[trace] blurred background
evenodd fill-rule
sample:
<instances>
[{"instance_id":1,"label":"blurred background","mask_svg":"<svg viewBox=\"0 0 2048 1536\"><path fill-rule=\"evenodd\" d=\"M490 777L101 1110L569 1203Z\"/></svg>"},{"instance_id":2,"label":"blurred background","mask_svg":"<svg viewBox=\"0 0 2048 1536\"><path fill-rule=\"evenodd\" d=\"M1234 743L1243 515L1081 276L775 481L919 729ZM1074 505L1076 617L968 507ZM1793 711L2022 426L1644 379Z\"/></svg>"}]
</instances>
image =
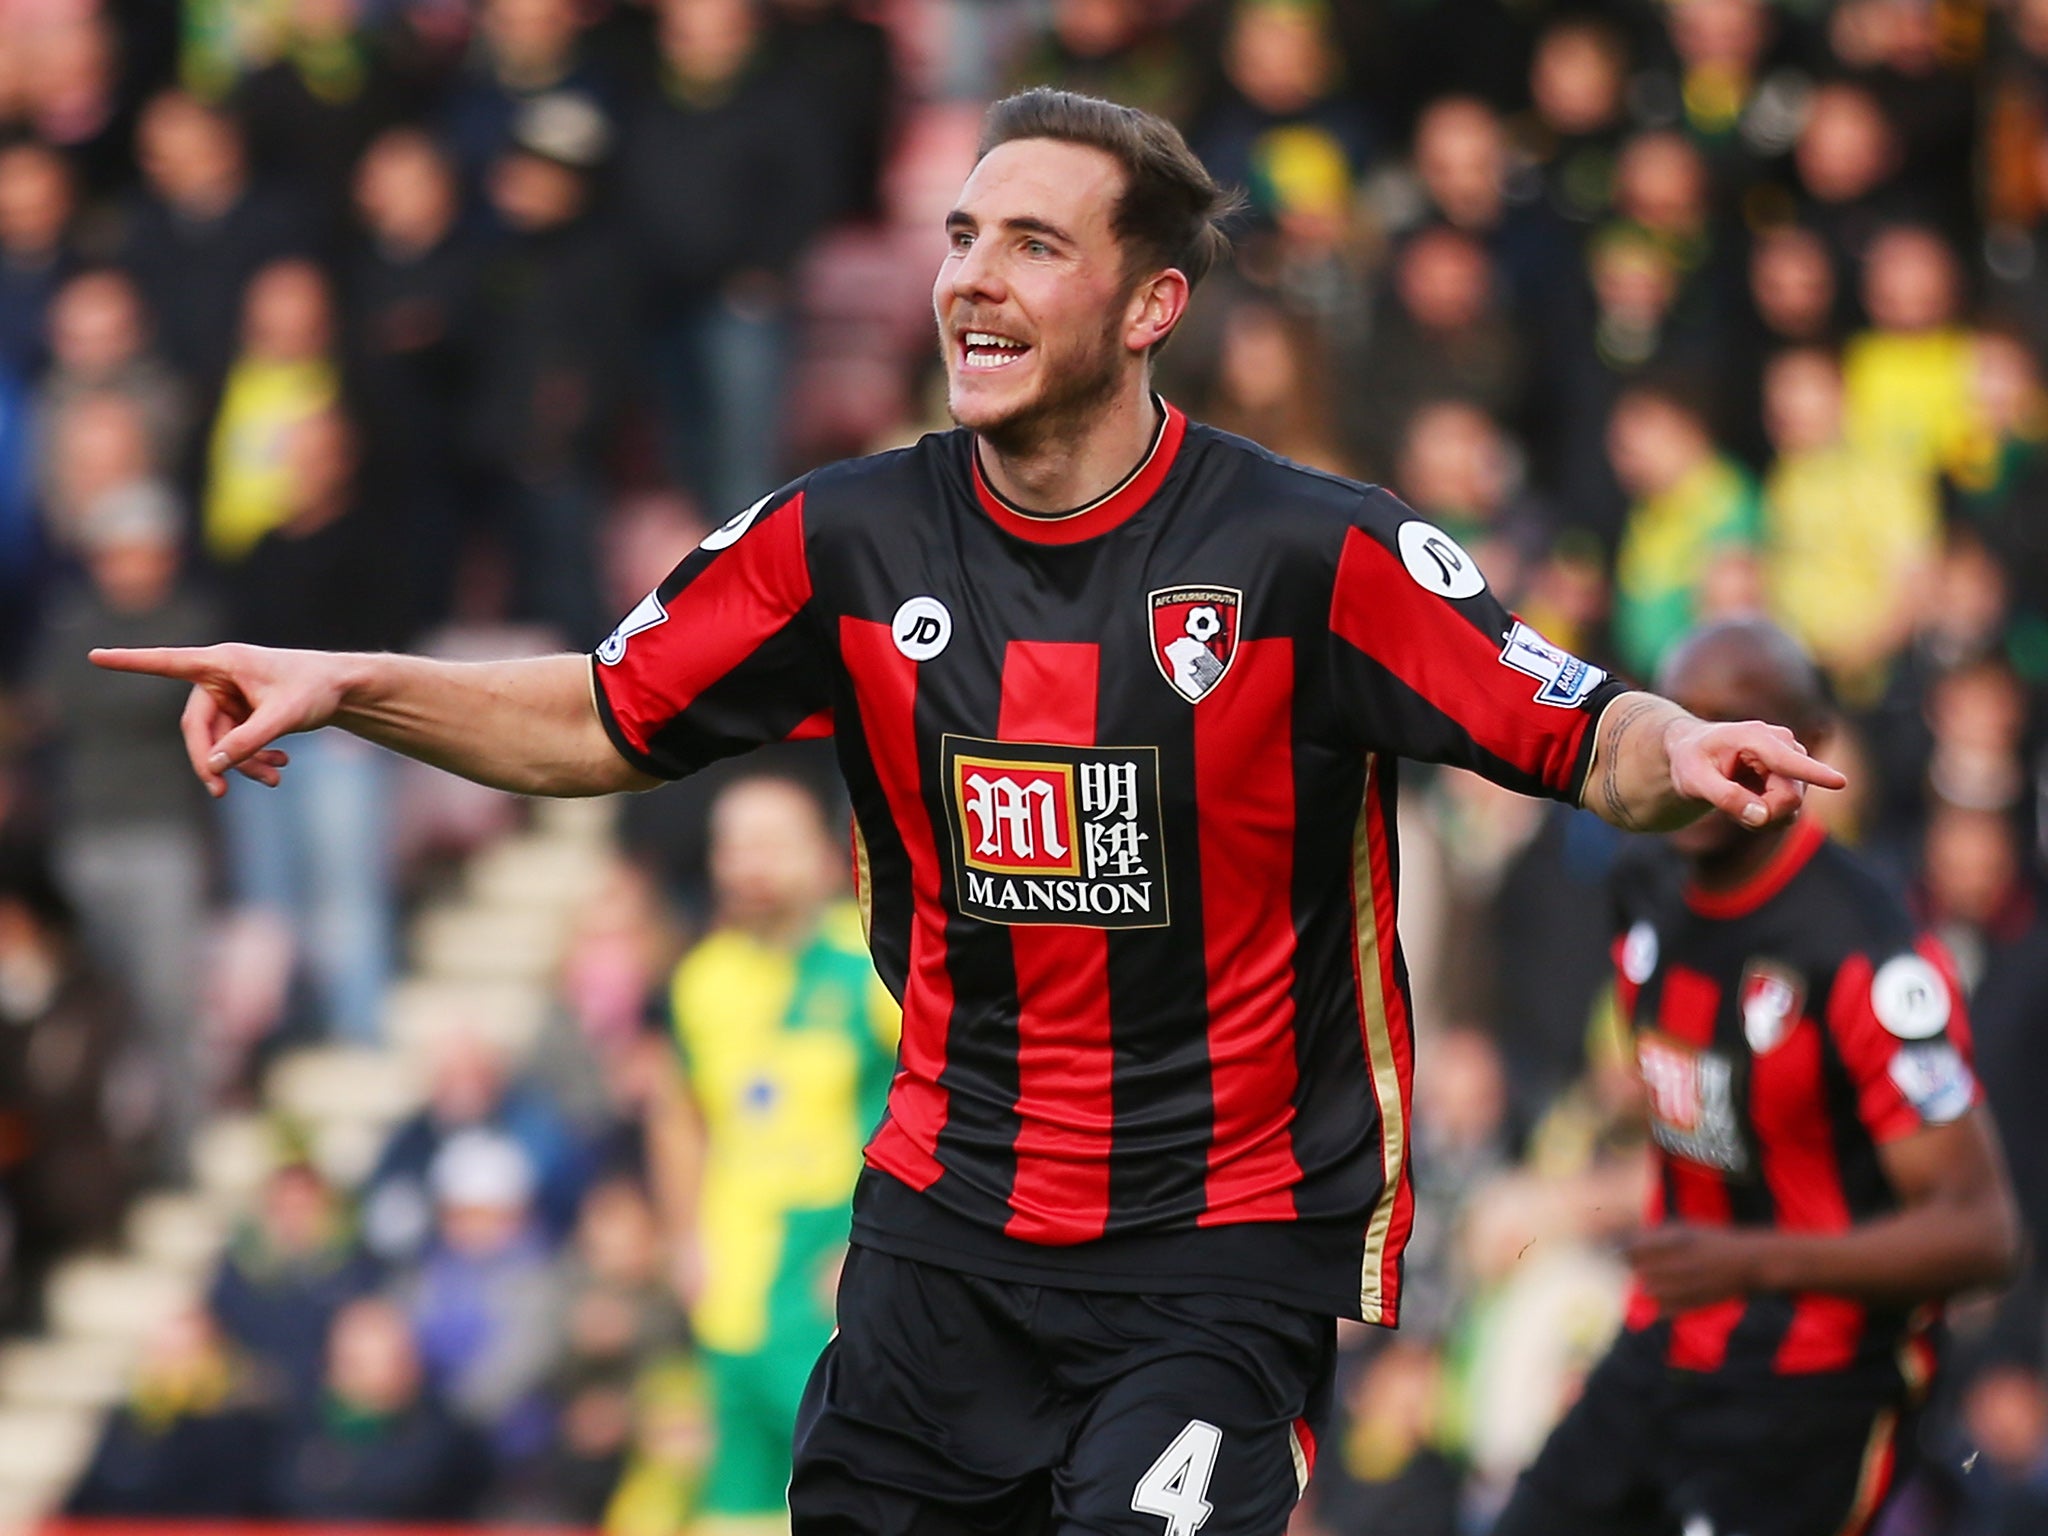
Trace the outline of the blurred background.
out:
<instances>
[{"instance_id":1,"label":"blurred background","mask_svg":"<svg viewBox=\"0 0 2048 1536\"><path fill-rule=\"evenodd\" d=\"M0 1524L47 1514L562 1524L636 1534L690 1529L729 1413L709 1384L703 1267L721 1260L664 1171L677 1133L670 979L714 924L780 902L808 922L833 899L813 844L845 828L827 744L792 746L625 803L535 805L453 782L341 737L297 740L285 788L205 801L182 762L175 687L93 671L87 645L246 641L486 657L592 645L710 526L805 467L944 427L928 291L983 104L1015 85L1053 82L1165 112L1249 203L1237 248L1161 361L1162 388L1191 413L1311 464L1386 483L1468 545L1512 606L1555 639L1637 680L1699 619L1769 612L1823 660L1847 722L1825 753L1854 776L1818 813L1893 875L1967 976L1985 1077L2035 1241L2048 1224L2048 921L2040 911L2048 593L2048 0L1038 0L3 0L0 57ZM1623 1275L1611 1243L1640 1209L1642 1127L1630 1062L1605 1008L1607 827L1443 772L1403 797L1403 928L1418 1002L1417 1220L1399 1336L1347 1333L1342 1404L1297 1530L1310 1536L1477 1536L1617 1322ZM2039 1275L1954 1309L1954 1368L1921 1432L1928 1468L1890 1515L1889 1536L2016 1536L2048 1530L2048 1398Z\"/></svg>"}]
</instances>

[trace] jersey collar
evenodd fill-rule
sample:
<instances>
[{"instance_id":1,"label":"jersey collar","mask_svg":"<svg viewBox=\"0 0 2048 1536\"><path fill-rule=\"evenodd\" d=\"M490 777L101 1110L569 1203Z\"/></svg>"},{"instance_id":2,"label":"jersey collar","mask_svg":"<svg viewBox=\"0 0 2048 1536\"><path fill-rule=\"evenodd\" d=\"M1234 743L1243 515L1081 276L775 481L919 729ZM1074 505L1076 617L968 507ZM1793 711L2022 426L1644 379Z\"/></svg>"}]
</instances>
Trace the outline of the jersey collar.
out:
<instances>
[{"instance_id":1,"label":"jersey collar","mask_svg":"<svg viewBox=\"0 0 2048 1536\"><path fill-rule=\"evenodd\" d=\"M1185 435L1186 418L1180 410L1155 395L1161 409L1161 419L1148 453L1122 482L1102 496L1081 507L1059 514L1031 514L1013 506L987 482L980 459L978 441L970 437L970 458L975 496L986 514L1004 530L1030 542L1049 545L1069 545L1108 532L1130 518L1156 494L1173 465Z\"/></svg>"},{"instance_id":2,"label":"jersey collar","mask_svg":"<svg viewBox=\"0 0 2048 1536\"><path fill-rule=\"evenodd\" d=\"M1827 837L1817 817L1801 815L1764 867L1738 886L1708 891L1689 879L1684 890L1686 903L1696 915L1715 920L1729 920L1748 916L1776 896L1811 859Z\"/></svg>"}]
</instances>

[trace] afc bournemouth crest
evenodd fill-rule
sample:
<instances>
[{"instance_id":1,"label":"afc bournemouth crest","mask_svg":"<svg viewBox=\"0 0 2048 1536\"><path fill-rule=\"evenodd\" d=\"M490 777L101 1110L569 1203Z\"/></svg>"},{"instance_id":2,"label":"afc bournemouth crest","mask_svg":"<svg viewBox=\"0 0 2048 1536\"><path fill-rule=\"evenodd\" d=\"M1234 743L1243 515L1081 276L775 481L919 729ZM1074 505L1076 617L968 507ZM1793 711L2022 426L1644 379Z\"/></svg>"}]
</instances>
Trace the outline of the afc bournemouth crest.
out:
<instances>
[{"instance_id":1,"label":"afc bournemouth crest","mask_svg":"<svg viewBox=\"0 0 2048 1536\"><path fill-rule=\"evenodd\" d=\"M1803 979L1787 967L1769 960L1751 959L1743 970L1738 993L1738 1005L1745 1036L1754 1054L1766 1054L1782 1042L1797 1023L1806 997Z\"/></svg>"},{"instance_id":2,"label":"afc bournemouth crest","mask_svg":"<svg viewBox=\"0 0 2048 1536\"><path fill-rule=\"evenodd\" d=\"M1153 656L1167 682L1188 701L1200 701L1221 681L1233 661L1238 641L1241 592L1231 588L1187 586L1155 590L1149 596Z\"/></svg>"}]
</instances>

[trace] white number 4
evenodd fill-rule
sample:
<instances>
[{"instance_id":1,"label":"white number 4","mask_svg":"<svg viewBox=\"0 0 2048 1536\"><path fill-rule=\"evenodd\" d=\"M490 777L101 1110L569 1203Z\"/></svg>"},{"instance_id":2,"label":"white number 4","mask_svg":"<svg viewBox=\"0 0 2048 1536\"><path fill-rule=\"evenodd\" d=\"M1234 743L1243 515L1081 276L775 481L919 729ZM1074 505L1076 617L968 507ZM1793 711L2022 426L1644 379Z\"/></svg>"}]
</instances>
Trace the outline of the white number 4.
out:
<instances>
[{"instance_id":1,"label":"white number 4","mask_svg":"<svg viewBox=\"0 0 2048 1536\"><path fill-rule=\"evenodd\" d=\"M1165 1536L1194 1536L1213 1511L1205 1497L1222 1439L1220 1430L1205 1421L1191 1419L1137 1482L1130 1505L1135 1512L1159 1516L1167 1520Z\"/></svg>"}]
</instances>

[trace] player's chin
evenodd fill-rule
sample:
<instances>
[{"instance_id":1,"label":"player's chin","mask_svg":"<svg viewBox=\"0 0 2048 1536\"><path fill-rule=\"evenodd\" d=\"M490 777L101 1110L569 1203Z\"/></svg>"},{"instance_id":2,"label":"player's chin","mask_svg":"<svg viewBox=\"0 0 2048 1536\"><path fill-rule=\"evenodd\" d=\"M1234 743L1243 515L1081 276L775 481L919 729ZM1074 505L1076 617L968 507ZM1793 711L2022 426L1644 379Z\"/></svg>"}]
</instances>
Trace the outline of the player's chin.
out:
<instances>
[{"instance_id":1,"label":"player's chin","mask_svg":"<svg viewBox=\"0 0 2048 1536\"><path fill-rule=\"evenodd\" d=\"M1684 857L1696 859L1710 858L1731 851L1749 834L1747 829L1723 812L1716 810L1708 813L1686 826L1668 834L1669 845Z\"/></svg>"},{"instance_id":2,"label":"player's chin","mask_svg":"<svg viewBox=\"0 0 2048 1536\"><path fill-rule=\"evenodd\" d=\"M964 368L955 368L948 377L948 411L958 425L978 433L999 433L1030 417L1037 394L1026 377L1006 378L981 374ZM1024 363L1009 364L1004 373L1016 368L1021 376Z\"/></svg>"}]
</instances>

